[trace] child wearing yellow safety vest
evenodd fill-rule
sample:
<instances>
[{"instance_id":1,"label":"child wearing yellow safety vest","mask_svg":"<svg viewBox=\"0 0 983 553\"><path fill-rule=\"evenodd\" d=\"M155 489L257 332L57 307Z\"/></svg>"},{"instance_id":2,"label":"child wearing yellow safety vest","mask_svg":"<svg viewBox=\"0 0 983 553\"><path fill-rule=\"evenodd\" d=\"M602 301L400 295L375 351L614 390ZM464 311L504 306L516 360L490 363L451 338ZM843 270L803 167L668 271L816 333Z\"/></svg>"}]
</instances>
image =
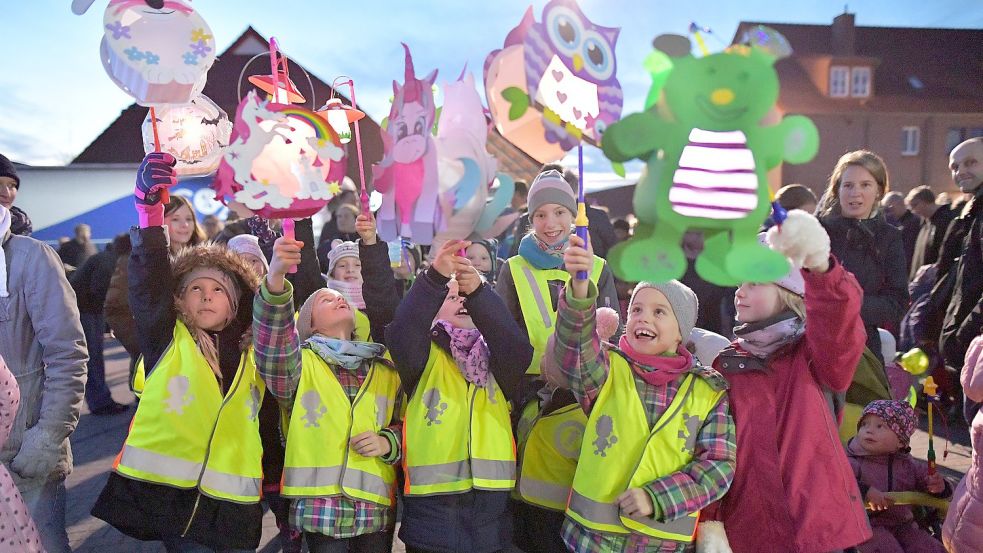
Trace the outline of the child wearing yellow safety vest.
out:
<instances>
[{"instance_id":1,"label":"child wearing yellow safety vest","mask_svg":"<svg viewBox=\"0 0 983 553\"><path fill-rule=\"evenodd\" d=\"M624 335L616 346L599 341L595 318L597 290L593 281L572 279L560 299L556 331L544 359L543 372L570 389L588 417L561 535L568 549L575 552L639 552L692 551L700 509L727 493L734 473L736 456L734 421L730 415L724 378L714 370L701 366L682 344L695 324L698 302L694 292L678 281L639 284L632 293ZM579 238L572 235L563 260L570 274L590 268L594 260Z\"/></svg>"},{"instance_id":2,"label":"child wearing yellow safety vest","mask_svg":"<svg viewBox=\"0 0 983 553\"><path fill-rule=\"evenodd\" d=\"M532 349L500 299L482 279L468 259L455 253L471 243L452 239L440 247L428 272L420 275L395 312L395 318L386 331L386 341L409 398L403 425L404 511L399 535L409 553L422 551L490 553L508 548L511 541L511 516L508 506L509 491L515 483L515 452L508 404L515 400L520 378L532 355Z\"/></svg>"},{"instance_id":3,"label":"child wearing yellow safety vest","mask_svg":"<svg viewBox=\"0 0 983 553\"><path fill-rule=\"evenodd\" d=\"M548 169L537 176L528 191L528 211L532 232L521 239L517 255L505 261L495 287L534 349L534 356L525 371L517 413L520 460L515 504L516 545L522 549L561 553L566 551L558 536L564 518L563 513L580 446L579 441L586 418L568 391L543 386L540 376L540 362L548 340L554 331L559 290L570 278L563 266L563 256L577 209L577 203L571 186L556 169ZM602 258L594 256L588 272L590 279L600 291L599 305L618 309L619 305L613 275Z\"/></svg>"},{"instance_id":4,"label":"child wearing yellow safety vest","mask_svg":"<svg viewBox=\"0 0 983 553\"><path fill-rule=\"evenodd\" d=\"M303 530L310 552L352 551L381 553L390 551L395 518L396 464L400 458L399 432L400 380L381 344L353 340L355 329L355 309L339 291L323 288L310 296L301 308L295 326L291 287L284 277L291 266L300 263L302 242L282 237L275 242L273 262L254 304L254 337L258 368L273 395L277 398L288 420L285 427L287 442L281 495L293 498L293 523ZM362 234L386 255L386 244L376 245L374 226Z\"/></svg>"},{"instance_id":5,"label":"child wearing yellow safety vest","mask_svg":"<svg viewBox=\"0 0 983 553\"><path fill-rule=\"evenodd\" d=\"M247 334L251 326L250 306L259 278L242 258L220 246L199 246L183 249L171 262L159 191L176 183L173 157L168 154L152 152L143 160L134 193L141 227L130 231L133 247L129 262L129 294L147 374L141 400L111 474L91 513L135 539L163 541L168 551L202 550L253 551L258 547L262 531L261 485L263 473L259 413L266 388L256 370Z\"/></svg>"}]
</instances>

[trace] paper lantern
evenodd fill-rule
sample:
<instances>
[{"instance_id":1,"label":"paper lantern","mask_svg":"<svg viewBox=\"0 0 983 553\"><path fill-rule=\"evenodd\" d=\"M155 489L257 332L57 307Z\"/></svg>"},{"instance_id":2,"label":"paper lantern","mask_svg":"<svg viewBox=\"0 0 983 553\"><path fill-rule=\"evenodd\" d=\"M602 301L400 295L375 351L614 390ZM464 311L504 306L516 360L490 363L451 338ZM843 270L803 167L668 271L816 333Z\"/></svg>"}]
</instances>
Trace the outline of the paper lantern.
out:
<instances>
[{"instance_id":1,"label":"paper lantern","mask_svg":"<svg viewBox=\"0 0 983 553\"><path fill-rule=\"evenodd\" d=\"M233 200L265 218L298 218L309 217L324 207L331 198L340 191L340 184L345 172L344 152L337 135L322 117L308 109L261 100L255 91L250 91L238 107L230 144L223 157L213 185L218 197L227 203Z\"/></svg>"},{"instance_id":2,"label":"paper lantern","mask_svg":"<svg viewBox=\"0 0 983 553\"><path fill-rule=\"evenodd\" d=\"M113 81L140 104L147 106L159 106L167 104L185 104L200 93L205 83L205 76L215 59L215 42L210 28L201 16L183 1L171 0L152 2L129 0L111 0L104 14L104 35L101 45L101 56L104 67Z\"/></svg>"},{"instance_id":3,"label":"paper lantern","mask_svg":"<svg viewBox=\"0 0 983 553\"><path fill-rule=\"evenodd\" d=\"M350 106L343 104L339 98L331 98L316 112L327 118L328 122L338 135L342 144L346 144L350 142L352 137L352 129L351 124L365 117L365 114L361 111Z\"/></svg>"},{"instance_id":4,"label":"paper lantern","mask_svg":"<svg viewBox=\"0 0 983 553\"><path fill-rule=\"evenodd\" d=\"M233 126L225 112L211 100L203 95L198 95L190 104L160 107L156 109L161 151L169 153L177 159L176 171L179 176L198 176L212 174L218 167L225 149L228 145ZM149 112L142 126L142 131L145 153L156 151L151 116Z\"/></svg>"}]
</instances>

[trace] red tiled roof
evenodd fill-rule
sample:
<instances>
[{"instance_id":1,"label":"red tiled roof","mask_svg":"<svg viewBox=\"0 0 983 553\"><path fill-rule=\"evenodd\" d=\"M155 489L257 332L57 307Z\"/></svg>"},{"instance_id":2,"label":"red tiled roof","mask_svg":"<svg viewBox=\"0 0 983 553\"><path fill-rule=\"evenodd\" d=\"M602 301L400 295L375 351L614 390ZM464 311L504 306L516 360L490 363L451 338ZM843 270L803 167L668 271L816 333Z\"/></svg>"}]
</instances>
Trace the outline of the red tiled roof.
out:
<instances>
[{"instance_id":1,"label":"red tiled roof","mask_svg":"<svg viewBox=\"0 0 983 553\"><path fill-rule=\"evenodd\" d=\"M139 163L144 156L141 127L148 109L134 103L122 111L119 117L112 123L75 158L72 163ZM269 41L250 26L226 51L219 55L209 73L203 93L221 107L230 117L234 116L239 102L237 85L243 66L259 51L266 47ZM366 174L370 175L371 165L382 159L383 148L379 125L368 116L359 121ZM299 64L290 59L291 78L310 103L310 87ZM319 108L331 95L331 89L329 85L308 71L314 87L316 100ZM348 174L358 186L358 162L352 146L348 161ZM263 73L264 59L259 59L251 63L246 75ZM251 86L243 76L243 93ZM351 103L343 94L335 93L344 103Z\"/></svg>"},{"instance_id":2,"label":"red tiled roof","mask_svg":"<svg viewBox=\"0 0 983 553\"><path fill-rule=\"evenodd\" d=\"M739 39L747 28L760 24L774 28L785 36L793 49L793 55L776 63L782 86L779 102L784 111L812 113L842 112L846 110L884 112L919 112L954 113L979 112L983 102L983 30L962 29L870 27L855 27L855 46L852 58L867 58L874 62L873 96L864 100L831 98L815 86L798 60L832 55L835 59L832 26L758 22L741 22L735 34L735 41Z\"/></svg>"}]
</instances>

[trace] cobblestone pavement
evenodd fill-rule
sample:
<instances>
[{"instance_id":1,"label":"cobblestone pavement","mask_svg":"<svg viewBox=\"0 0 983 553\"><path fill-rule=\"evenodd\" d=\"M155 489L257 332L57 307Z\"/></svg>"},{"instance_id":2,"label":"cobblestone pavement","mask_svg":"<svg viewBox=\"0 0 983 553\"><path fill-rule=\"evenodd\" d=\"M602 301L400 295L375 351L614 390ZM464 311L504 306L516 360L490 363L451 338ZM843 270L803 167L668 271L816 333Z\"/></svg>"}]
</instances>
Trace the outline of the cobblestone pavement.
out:
<instances>
[{"instance_id":1,"label":"cobblestone pavement","mask_svg":"<svg viewBox=\"0 0 983 553\"><path fill-rule=\"evenodd\" d=\"M156 553L165 551L160 542L142 542L129 538L88 513L105 483L114 458L121 446L134 409L117 416L93 416L83 407L80 423L71 438L75 467L67 482L67 519L68 533L73 550L80 553ZM947 478L955 483L969 467L971 460L968 432L964 424L952 426L950 421L953 442L949 443L940 435L936 435L935 444L939 464ZM111 388L115 400L121 403L132 403L134 399L128 388L128 357L116 341L107 341L106 360L107 381ZM280 551L273 515L268 512L263 521L263 536L258 553L271 553ZM924 460L927 449L927 434L920 429L912 439L913 454ZM943 460L942 454L945 444L949 445L949 456ZM402 552L401 544L394 545L394 552Z\"/></svg>"}]
</instances>

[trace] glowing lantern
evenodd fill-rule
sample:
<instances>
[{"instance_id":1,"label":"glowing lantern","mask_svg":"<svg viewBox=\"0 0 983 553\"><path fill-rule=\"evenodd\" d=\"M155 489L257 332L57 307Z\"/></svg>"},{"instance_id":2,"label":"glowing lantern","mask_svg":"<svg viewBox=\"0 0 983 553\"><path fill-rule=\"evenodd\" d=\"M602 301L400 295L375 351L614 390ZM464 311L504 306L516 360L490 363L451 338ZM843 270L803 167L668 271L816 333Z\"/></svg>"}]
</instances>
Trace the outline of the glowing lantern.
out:
<instances>
[{"instance_id":1,"label":"glowing lantern","mask_svg":"<svg viewBox=\"0 0 983 553\"><path fill-rule=\"evenodd\" d=\"M148 2L129 0L111 0L104 14L104 37L101 44L101 56L104 67L113 81L140 104L147 106L160 106L168 104L187 104L204 88L206 72L215 61L215 42L211 30L202 17L183 1L175 0Z\"/></svg>"},{"instance_id":2,"label":"glowing lantern","mask_svg":"<svg viewBox=\"0 0 983 553\"><path fill-rule=\"evenodd\" d=\"M160 139L160 150L172 154L177 160L176 171L179 176L198 176L212 174L218 167L225 148L229 143L232 125L226 113L210 99L203 95L199 95L186 105L164 106L155 110L157 118L158 135ZM145 153L156 151L153 130L153 122L149 113L142 126L142 131Z\"/></svg>"},{"instance_id":3,"label":"glowing lantern","mask_svg":"<svg viewBox=\"0 0 983 553\"><path fill-rule=\"evenodd\" d=\"M337 98L331 98L317 112L326 117L331 126L339 136L342 144L346 144L351 141L352 135L351 124L363 118L365 114L359 110L344 104Z\"/></svg>"},{"instance_id":4,"label":"glowing lantern","mask_svg":"<svg viewBox=\"0 0 983 553\"><path fill-rule=\"evenodd\" d=\"M230 144L225 153L212 186L220 199L227 203L234 200L264 218L300 218L309 217L323 208L332 197L340 191L340 183L345 174L344 150L337 135L324 118L307 108L261 99L255 91L250 91L238 106ZM285 64L285 59L279 57L275 39L270 38L272 91L282 91L279 81L280 73L276 65Z\"/></svg>"}]
</instances>

